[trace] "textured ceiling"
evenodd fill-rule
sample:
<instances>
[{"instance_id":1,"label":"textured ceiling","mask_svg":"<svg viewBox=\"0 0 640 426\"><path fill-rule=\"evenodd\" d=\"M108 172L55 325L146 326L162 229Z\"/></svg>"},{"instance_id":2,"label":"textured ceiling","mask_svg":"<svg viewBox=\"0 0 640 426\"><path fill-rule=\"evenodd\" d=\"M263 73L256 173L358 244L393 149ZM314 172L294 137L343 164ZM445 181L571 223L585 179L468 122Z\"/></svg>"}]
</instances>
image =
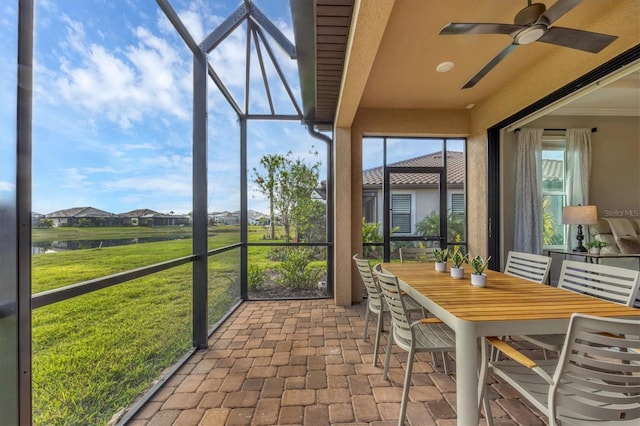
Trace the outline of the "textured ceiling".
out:
<instances>
[{"instance_id":1,"label":"textured ceiling","mask_svg":"<svg viewBox=\"0 0 640 426\"><path fill-rule=\"evenodd\" d=\"M565 55L569 65L594 54L539 42L517 47L472 89L460 89L464 84L513 40L507 35L476 34L443 36L438 34L441 28L449 22L462 22L513 23L514 16L528 4L525 0L493 0L489 1L463 0L431 1L419 0L396 0L385 29L384 34L368 76L359 103L359 108L438 109L463 109L472 104L479 104L533 66L543 62L549 55ZM315 0L314 18L317 32L317 75L315 119L330 123L334 117L340 86L340 78L346 45L344 34L348 17L344 14L351 13L352 0ZM617 35L614 28L601 29L600 16L622 1L584 0L551 26L587 29ZM593 94L581 102L609 101L613 95L618 102L618 110L633 108L640 95L640 86L637 79L630 82L624 96L618 91L616 95ZM446 60L454 63L453 69L446 73L437 73L436 66ZM544 0L549 8L556 0ZM591 104L587 108L598 108ZM626 102L631 106L623 107Z\"/></svg>"}]
</instances>

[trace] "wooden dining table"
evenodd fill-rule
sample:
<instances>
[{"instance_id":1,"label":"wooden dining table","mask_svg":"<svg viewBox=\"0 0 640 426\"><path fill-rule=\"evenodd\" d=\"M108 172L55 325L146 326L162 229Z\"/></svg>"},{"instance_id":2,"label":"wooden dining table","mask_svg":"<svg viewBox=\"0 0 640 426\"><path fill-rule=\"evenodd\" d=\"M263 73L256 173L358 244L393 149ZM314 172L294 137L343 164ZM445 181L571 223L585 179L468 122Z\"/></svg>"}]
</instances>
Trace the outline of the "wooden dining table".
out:
<instances>
[{"instance_id":1,"label":"wooden dining table","mask_svg":"<svg viewBox=\"0 0 640 426\"><path fill-rule=\"evenodd\" d=\"M456 372L457 424L463 426L476 426L479 418L478 394L479 337L487 336L565 333L567 329L571 315L577 313L607 317L640 318L640 310L543 284L536 283L494 271L487 270L487 285L483 288L473 287L470 282L470 272L466 269L464 279L452 279L449 272L443 273L435 271L434 263L382 263L383 270L396 276L402 289L432 313L452 328L456 334Z\"/></svg>"}]
</instances>

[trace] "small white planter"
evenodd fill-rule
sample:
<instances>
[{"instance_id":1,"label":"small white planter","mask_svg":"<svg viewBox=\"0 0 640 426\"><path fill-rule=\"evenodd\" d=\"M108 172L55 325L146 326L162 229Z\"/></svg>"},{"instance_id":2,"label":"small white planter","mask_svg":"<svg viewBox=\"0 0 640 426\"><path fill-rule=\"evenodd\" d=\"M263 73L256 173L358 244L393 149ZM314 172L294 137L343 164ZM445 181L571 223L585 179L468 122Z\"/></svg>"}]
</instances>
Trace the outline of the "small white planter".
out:
<instances>
[{"instance_id":1,"label":"small white planter","mask_svg":"<svg viewBox=\"0 0 640 426\"><path fill-rule=\"evenodd\" d=\"M464 276L464 268L460 267L461 268L451 267L450 270L450 274L452 278L457 279L462 279Z\"/></svg>"},{"instance_id":2,"label":"small white planter","mask_svg":"<svg viewBox=\"0 0 640 426\"><path fill-rule=\"evenodd\" d=\"M471 274L471 284L475 287L484 287L486 286L487 278L486 274L476 275L478 274Z\"/></svg>"},{"instance_id":3,"label":"small white planter","mask_svg":"<svg viewBox=\"0 0 640 426\"><path fill-rule=\"evenodd\" d=\"M435 265L435 270L439 272L446 272L446 267L447 263L445 262L436 262Z\"/></svg>"},{"instance_id":4,"label":"small white planter","mask_svg":"<svg viewBox=\"0 0 640 426\"><path fill-rule=\"evenodd\" d=\"M599 255L601 250L601 248L597 247L593 247L588 249L590 254Z\"/></svg>"}]
</instances>

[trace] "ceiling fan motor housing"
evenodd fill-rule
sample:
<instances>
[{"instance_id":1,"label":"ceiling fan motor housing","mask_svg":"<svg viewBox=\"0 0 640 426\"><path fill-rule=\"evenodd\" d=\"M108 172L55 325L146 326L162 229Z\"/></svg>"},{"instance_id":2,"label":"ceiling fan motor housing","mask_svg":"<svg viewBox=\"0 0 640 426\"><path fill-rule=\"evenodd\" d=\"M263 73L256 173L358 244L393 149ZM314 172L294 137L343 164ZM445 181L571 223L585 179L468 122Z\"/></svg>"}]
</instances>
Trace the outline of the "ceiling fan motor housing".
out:
<instances>
[{"instance_id":1,"label":"ceiling fan motor housing","mask_svg":"<svg viewBox=\"0 0 640 426\"><path fill-rule=\"evenodd\" d=\"M531 4L518 12L514 19L514 24L519 25L528 26L534 24L539 18L546 10L546 6L541 3L535 3Z\"/></svg>"}]
</instances>

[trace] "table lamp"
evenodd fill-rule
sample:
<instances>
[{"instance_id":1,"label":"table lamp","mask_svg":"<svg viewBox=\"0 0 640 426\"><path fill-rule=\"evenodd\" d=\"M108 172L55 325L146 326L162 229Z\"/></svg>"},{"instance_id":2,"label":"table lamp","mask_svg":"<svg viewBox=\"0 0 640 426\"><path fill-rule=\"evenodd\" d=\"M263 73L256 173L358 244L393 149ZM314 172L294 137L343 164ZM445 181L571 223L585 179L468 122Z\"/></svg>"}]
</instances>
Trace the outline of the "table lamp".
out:
<instances>
[{"instance_id":1,"label":"table lamp","mask_svg":"<svg viewBox=\"0 0 640 426\"><path fill-rule=\"evenodd\" d=\"M576 234L577 244L573 251L578 252L587 252L588 250L583 246L582 241L585 239L582 231L582 225L596 224L598 221L597 210L596 206L590 205L582 206L581 204L576 206L567 206L563 208L562 217L562 224L577 225L577 236Z\"/></svg>"}]
</instances>

